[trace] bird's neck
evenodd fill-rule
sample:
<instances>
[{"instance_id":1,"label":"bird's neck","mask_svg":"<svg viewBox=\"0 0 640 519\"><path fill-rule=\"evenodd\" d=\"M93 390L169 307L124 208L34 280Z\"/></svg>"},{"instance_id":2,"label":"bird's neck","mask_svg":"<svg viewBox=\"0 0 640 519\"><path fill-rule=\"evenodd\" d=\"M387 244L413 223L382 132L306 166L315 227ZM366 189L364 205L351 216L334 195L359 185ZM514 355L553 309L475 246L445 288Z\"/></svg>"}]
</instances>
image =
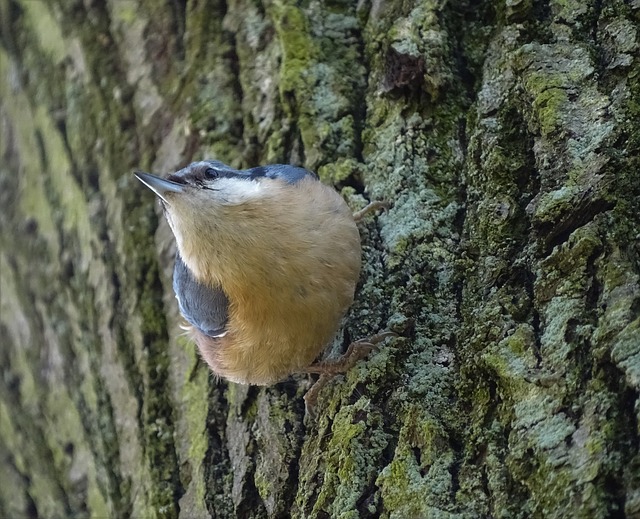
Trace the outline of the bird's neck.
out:
<instances>
[{"instance_id":1,"label":"bird's neck","mask_svg":"<svg viewBox=\"0 0 640 519\"><path fill-rule=\"evenodd\" d=\"M246 220L246 215L226 214L223 209L219 214L202 216L183 225L173 229L180 255L197 280L210 286L224 285L234 281L238 276L249 277L254 272L249 266L251 256L250 252L256 240L256 233L260 233L261 224Z\"/></svg>"}]
</instances>

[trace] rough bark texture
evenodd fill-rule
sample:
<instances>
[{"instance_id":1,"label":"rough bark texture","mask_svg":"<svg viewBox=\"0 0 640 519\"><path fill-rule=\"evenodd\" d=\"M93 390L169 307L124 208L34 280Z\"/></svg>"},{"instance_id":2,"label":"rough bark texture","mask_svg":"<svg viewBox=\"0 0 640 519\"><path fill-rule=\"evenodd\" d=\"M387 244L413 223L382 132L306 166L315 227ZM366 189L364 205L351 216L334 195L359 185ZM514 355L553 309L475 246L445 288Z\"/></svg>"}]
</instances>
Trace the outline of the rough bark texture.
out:
<instances>
[{"instance_id":1,"label":"rough bark texture","mask_svg":"<svg viewBox=\"0 0 640 519\"><path fill-rule=\"evenodd\" d=\"M17 518L370 517L640 517L639 399L640 373L640 169L638 28L640 4L637 0L370 1L216 0L0 0L0 201L2 206L0 268L0 516ZM356 301L332 350L338 351L351 340L390 328L401 335L320 392L317 421L305 421L302 398L309 382L302 376L268 388L243 387L214 380L181 333L170 281L173 241L150 194L130 174L135 167L165 174L199 157L214 157L238 167L273 162L301 163L341 189L355 210L371 199L389 199L394 207L362 226L364 267Z\"/></svg>"}]
</instances>

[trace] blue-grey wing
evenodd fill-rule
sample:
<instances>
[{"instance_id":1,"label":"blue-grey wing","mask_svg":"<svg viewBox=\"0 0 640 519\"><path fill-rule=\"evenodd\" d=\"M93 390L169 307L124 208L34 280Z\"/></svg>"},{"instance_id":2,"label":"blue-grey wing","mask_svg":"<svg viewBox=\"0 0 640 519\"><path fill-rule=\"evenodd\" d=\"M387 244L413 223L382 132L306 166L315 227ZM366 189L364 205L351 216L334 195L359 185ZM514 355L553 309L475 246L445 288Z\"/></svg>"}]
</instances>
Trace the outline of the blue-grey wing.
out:
<instances>
[{"instance_id":1,"label":"blue-grey wing","mask_svg":"<svg viewBox=\"0 0 640 519\"><path fill-rule=\"evenodd\" d=\"M180 311L187 321L208 336L215 337L224 335L228 316L228 299L221 288L212 288L198 282L181 258L178 252L176 254L173 281L173 286L179 306Z\"/></svg>"}]
</instances>

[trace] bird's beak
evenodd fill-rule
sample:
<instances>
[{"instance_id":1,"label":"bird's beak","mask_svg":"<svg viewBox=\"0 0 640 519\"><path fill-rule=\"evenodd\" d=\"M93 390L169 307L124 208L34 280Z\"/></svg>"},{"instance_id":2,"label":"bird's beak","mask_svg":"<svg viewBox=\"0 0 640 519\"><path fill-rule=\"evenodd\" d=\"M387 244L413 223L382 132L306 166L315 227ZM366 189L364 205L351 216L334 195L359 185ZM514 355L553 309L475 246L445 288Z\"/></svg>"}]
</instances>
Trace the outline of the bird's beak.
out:
<instances>
[{"instance_id":1,"label":"bird's beak","mask_svg":"<svg viewBox=\"0 0 640 519\"><path fill-rule=\"evenodd\" d=\"M134 172L135 177L149 188L166 203L169 203L166 197L166 193L184 193L184 185L164 179L155 175L139 171Z\"/></svg>"}]
</instances>

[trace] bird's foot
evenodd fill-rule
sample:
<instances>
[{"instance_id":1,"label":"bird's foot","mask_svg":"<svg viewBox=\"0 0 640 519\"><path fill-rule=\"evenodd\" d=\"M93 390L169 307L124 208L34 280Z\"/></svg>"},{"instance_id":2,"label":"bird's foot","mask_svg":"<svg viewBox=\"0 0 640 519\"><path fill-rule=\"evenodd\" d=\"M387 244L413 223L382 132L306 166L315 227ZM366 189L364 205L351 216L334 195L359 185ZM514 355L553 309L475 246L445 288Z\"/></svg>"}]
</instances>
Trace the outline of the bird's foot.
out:
<instances>
[{"instance_id":1,"label":"bird's foot","mask_svg":"<svg viewBox=\"0 0 640 519\"><path fill-rule=\"evenodd\" d=\"M303 372L310 373L315 373L323 375L336 375L347 371L353 367L357 362L365 357L372 351L383 341L388 338L397 336L395 332L386 331L366 338L360 339L351 343L345 353L336 359L329 359L314 363L303 370Z\"/></svg>"},{"instance_id":2,"label":"bird's foot","mask_svg":"<svg viewBox=\"0 0 640 519\"><path fill-rule=\"evenodd\" d=\"M358 223L368 214L376 211L380 209L387 210L391 207L388 201L372 201L367 206L360 210L353 213L353 217L356 223Z\"/></svg>"},{"instance_id":3,"label":"bird's foot","mask_svg":"<svg viewBox=\"0 0 640 519\"><path fill-rule=\"evenodd\" d=\"M397 337L396 333L389 331L385 331L367 338L362 339L352 342L345 353L340 357L336 359L329 359L314 363L303 370L303 372L320 374L319 378L311 388L307 392L304 397L306 413L311 417L315 417L315 407L320 390L334 377L349 370L360 360L366 357L369 353L377 348L379 344L383 342L388 338Z\"/></svg>"}]
</instances>

